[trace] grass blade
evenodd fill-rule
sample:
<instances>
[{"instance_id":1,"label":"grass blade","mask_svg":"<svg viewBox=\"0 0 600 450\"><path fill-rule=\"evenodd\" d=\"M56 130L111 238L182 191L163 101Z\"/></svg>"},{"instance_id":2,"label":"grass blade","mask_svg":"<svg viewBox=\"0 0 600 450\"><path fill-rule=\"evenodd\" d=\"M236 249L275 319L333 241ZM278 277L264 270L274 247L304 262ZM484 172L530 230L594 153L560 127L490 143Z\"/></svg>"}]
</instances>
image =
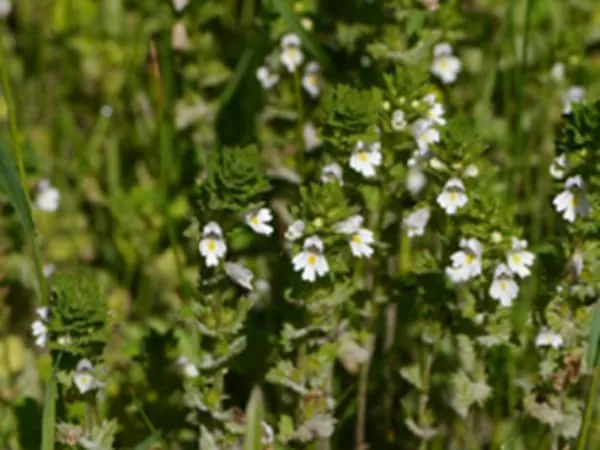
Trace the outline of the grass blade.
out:
<instances>
[{"instance_id":1,"label":"grass blade","mask_svg":"<svg viewBox=\"0 0 600 450\"><path fill-rule=\"evenodd\" d=\"M56 367L53 371L52 376L46 387L42 420L42 445L41 450L54 450L55 442L56 405L57 396Z\"/></svg>"},{"instance_id":2,"label":"grass blade","mask_svg":"<svg viewBox=\"0 0 600 450\"><path fill-rule=\"evenodd\" d=\"M264 408L262 396L260 388L256 387L252 392L246 411L246 432L244 442L244 450L262 450L262 420Z\"/></svg>"},{"instance_id":3,"label":"grass blade","mask_svg":"<svg viewBox=\"0 0 600 450\"><path fill-rule=\"evenodd\" d=\"M31 235L35 233L35 228L28 200L20 181L13 155L4 139L0 139L0 181L8 199L14 208L27 234Z\"/></svg>"},{"instance_id":4,"label":"grass blade","mask_svg":"<svg viewBox=\"0 0 600 450\"><path fill-rule=\"evenodd\" d=\"M229 103L229 102L235 93L242 79L249 68L251 63L254 51L251 49L246 49L242 55L236 67L234 72L219 99L219 103L222 107Z\"/></svg>"},{"instance_id":5,"label":"grass blade","mask_svg":"<svg viewBox=\"0 0 600 450\"><path fill-rule=\"evenodd\" d=\"M273 0L273 4L290 29L300 37L303 44L306 49L319 63L326 71L330 72L333 66L328 56L305 30L297 16L290 8L286 0Z\"/></svg>"},{"instance_id":6,"label":"grass blade","mask_svg":"<svg viewBox=\"0 0 600 450\"><path fill-rule=\"evenodd\" d=\"M592 316L590 327L589 339L587 352L586 357L586 361L588 368L592 369L596 365L596 361L598 350L598 346L600 343L600 303L597 303L595 307Z\"/></svg>"}]
</instances>

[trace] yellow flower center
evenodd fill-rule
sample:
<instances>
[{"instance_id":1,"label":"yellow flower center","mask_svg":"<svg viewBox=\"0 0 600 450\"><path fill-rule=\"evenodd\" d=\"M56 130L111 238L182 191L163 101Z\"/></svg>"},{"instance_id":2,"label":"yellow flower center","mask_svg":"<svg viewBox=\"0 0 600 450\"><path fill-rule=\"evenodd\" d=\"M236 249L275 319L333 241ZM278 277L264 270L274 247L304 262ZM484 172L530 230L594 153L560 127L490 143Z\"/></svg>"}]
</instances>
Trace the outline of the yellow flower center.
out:
<instances>
[{"instance_id":1,"label":"yellow flower center","mask_svg":"<svg viewBox=\"0 0 600 450\"><path fill-rule=\"evenodd\" d=\"M449 200L452 202L456 202L458 200L458 196L457 192L453 191L452 191L450 192L449 193Z\"/></svg>"},{"instance_id":2,"label":"yellow flower center","mask_svg":"<svg viewBox=\"0 0 600 450\"><path fill-rule=\"evenodd\" d=\"M518 254L513 254L511 257L512 262L515 264L520 264L521 262L521 256Z\"/></svg>"},{"instance_id":3,"label":"yellow flower center","mask_svg":"<svg viewBox=\"0 0 600 450\"><path fill-rule=\"evenodd\" d=\"M316 265L317 259L316 255L312 254L311 253L308 257L307 261L309 265L313 266Z\"/></svg>"},{"instance_id":4,"label":"yellow flower center","mask_svg":"<svg viewBox=\"0 0 600 450\"><path fill-rule=\"evenodd\" d=\"M576 207L578 203L578 200L576 195L572 195L570 202L571 206Z\"/></svg>"},{"instance_id":5,"label":"yellow flower center","mask_svg":"<svg viewBox=\"0 0 600 450\"><path fill-rule=\"evenodd\" d=\"M216 249L216 242L214 240L210 240L207 245L208 249L210 252L214 252Z\"/></svg>"},{"instance_id":6,"label":"yellow flower center","mask_svg":"<svg viewBox=\"0 0 600 450\"><path fill-rule=\"evenodd\" d=\"M506 291L507 287L507 282L505 280L501 280L499 284L500 284L500 288L502 291Z\"/></svg>"},{"instance_id":7,"label":"yellow flower center","mask_svg":"<svg viewBox=\"0 0 600 450\"><path fill-rule=\"evenodd\" d=\"M250 220L251 223L255 225L259 225L259 221L258 216L253 216Z\"/></svg>"},{"instance_id":8,"label":"yellow flower center","mask_svg":"<svg viewBox=\"0 0 600 450\"><path fill-rule=\"evenodd\" d=\"M475 260L475 257L473 255L469 254L467 254L466 257L466 263L467 265L471 265Z\"/></svg>"},{"instance_id":9,"label":"yellow flower center","mask_svg":"<svg viewBox=\"0 0 600 450\"><path fill-rule=\"evenodd\" d=\"M366 152L360 152L358 155L358 159L362 162L367 162L368 160L368 156Z\"/></svg>"},{"instance_id":10,"label":"yellow flower center","mask_svg":"<svg viewBox=\"0 0 600 450\"><path fill-rule=\"evenodd\" d=\"M356 234L352 236L352 241L359 244L362 243L362 239L360 235L358 234Z\"/></svg>"}]
</instances>

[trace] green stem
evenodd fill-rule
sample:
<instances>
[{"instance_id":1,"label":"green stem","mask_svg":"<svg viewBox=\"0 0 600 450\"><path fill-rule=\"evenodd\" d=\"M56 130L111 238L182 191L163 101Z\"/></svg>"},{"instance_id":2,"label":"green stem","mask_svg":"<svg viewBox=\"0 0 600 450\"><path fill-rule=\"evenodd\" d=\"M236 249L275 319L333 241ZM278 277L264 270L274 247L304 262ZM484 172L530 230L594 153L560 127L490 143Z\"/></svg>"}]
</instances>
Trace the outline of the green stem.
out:
<instances>
[{"instance_id":1,"label":"green stem","mask_svg":"<svg viewBox=\"0 0 600 450\"><path fill-rule=\"evenodd\" d=\"M303 131L303 126L305 118L300 76L297 69L294 73L294 89L298 111L298 122L297 127L298 139L297 162L297 172L302 175L304 172L304 152L305 154Z\"/></svg>"},{"instance_id":2,"label":"green stem","mask_svg":"<svg viewBox=\"0 0 600 450\"><path fill-rule=\"evenodd\" d=\"M27 179L25 170L23 153L17 124L16 113L16 109L13 101L5 55L2 47L0 44L0 63L3 94L6 100L12 146L14 150L20 179L29 210L31 211L31 201L27 184ZM44 274L41 253L37 236L35 232L30 236L32 248L34 264L40 292L41 296L42 304L47 305L49 302L48 290Z\"/></svg>"},{"instance_id":3,"label":"green stem","mask_svg":"<svg viewBox=\"0 0 600 450\"><path fill-rule=\"evenodd\" d=\"M598 383L600 376L600 369L599 358L596 364L595 369L586 404L584 415L584 420L578 440L577 450L584 450L587 448L587 444L589 437L593 413L594 405L597 399Z\"/></svg>"}]
</instances>

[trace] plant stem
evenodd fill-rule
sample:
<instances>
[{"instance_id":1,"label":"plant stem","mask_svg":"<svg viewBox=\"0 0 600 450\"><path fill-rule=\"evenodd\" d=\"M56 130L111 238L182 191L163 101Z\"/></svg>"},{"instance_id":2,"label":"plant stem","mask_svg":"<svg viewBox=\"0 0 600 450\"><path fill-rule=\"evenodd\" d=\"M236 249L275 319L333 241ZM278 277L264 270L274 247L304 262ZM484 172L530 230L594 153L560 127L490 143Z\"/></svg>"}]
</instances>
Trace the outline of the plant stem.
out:
<instances>
[{"instance_id":1,"label":"plant stem","mask_svg":"<svg viewBox=\"0 0 600 450\"><path fill-rule=\"evenodd\" d=\"M298 135L297 160L297 170L300 175L303 175L304 171L304 153L305 153L303 133L303 124L305 119L300 77L297 69L294 73L294 89L298 111L298 118L297 131Z\"/></svg>"},{"instance_id":2,"label":"plant stem","mask_svg":"<svg viewBox=\"0 0 600 450\"><path fill-rule=\"evenodd\" d=\"M592 420L594 405L597 399L598 383L600 376L600 357L596 363L596 364L585 408L583 425L578 439L577 450L584 450L587 448L587 444L590 432L590 428Z\"/></svg>"},{"instance_id":3,"label":"plant stem","mask_svg":"<svg viewBox=\"0 0 600 450\"><path fill-rule=\"evenodd\" d=\"M6 100L8 115L11 140L15 154L20 180L25 197L27 201L27 207L31 212L31 201L27 184L22 147L17 125L16 113L16 109L13 101L5 55L2 47L0 44L0 63L3 94ZM41 253L37 236L35 232L30 236L33 255L34 265L42 302L46 306L49 302L48 290L44 274Z\"/></svg>"}]
</instances>

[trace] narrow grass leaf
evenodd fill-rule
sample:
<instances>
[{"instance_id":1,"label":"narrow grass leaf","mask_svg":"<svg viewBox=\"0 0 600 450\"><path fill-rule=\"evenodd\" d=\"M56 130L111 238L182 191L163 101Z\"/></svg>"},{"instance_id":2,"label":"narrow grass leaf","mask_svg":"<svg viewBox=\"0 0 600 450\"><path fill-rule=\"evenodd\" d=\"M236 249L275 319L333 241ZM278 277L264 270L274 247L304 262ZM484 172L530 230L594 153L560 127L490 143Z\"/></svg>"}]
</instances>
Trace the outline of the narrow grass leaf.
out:
<instances>
[{"instance_id":1,"label":"narrow grass leaf","mask_svg":"<svg viewBox=\"0 0 600 450\"><path fill-rule=\"evenodd\" d=\"M56 412L57 389L56 374L56 367L53 371L52 376L47 385L44 400L44 404L42 420L42 450L54 450L55 446L55 434Z\"/></svg>"},{"instance_id":2,"label":"narrow grass leaf","mask_svg":"<svg viewBox=\"0 0 600 450\"><path fill-rule=\"evenodd\" d=\"M587 367L591 369L596 366L596 361L598 350L598 346L600 343L600 303L597 303L594 309L591 321L588 346L586 357Z\"/></svg>"},{"instance_id":3,"label":"narrow grass leaf","mask_svg":"<svg viewBox=\"0 0 600 450\"><path fill-rule=\"evenodd\" d=\"M262 450L262 420L264 408L262 394L260 388L256 387L252 392L246 411L246 430L244 444L244 450Z\"/></svg>"},{"instance_id":4,"label":"narrow grass leaf","mask_svg":"<svg viewBox=\"0 0 600 450\"><path fill-rule=\"evenodd\" d=\"M135 446L133 450L149 450L154 447L153 446L159 442L160 442L160 433L157 432L149 436L140 443L139 444Z\"/></svg>"},{"instance_id":5,"label":"narrow grass leaf","mask_svg":"<svg viewBox=\"0 0 600 450\"><path fill-rule=\"evenodd\" d=\"M237 90L242 79L248 70L251 62L254 51L250 48L245 50L237 65L233 74L220 97L219 102L221 108L229 103L229 102Z\"/></svg>"},{"instance_id":6,"label":"narrow grass leaf","mask_svg":"<svg viewBox=\"0 0 600 450\"><path fill-rule=\"evenodd\" d=\"M26 194L20 181L19 176L13 154L9 149L8 145L4 139L0 139L0 181L9 201L14 208L27 234L31 236L35 233L34 223Z\"/></svg>"}]
</instances>

